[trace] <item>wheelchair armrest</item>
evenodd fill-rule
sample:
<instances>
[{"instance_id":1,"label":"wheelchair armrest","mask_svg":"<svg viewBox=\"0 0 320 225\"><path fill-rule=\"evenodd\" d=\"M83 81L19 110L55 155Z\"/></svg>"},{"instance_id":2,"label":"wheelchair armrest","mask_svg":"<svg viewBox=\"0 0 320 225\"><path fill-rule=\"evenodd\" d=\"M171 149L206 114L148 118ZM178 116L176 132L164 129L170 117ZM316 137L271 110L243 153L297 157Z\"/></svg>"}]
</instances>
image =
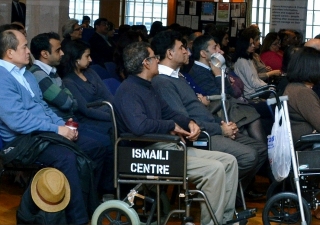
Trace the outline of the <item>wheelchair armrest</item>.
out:
<instances>
[{"instance_id":1,"label":"wheelchair armrest","mask_svg":"<svg viewBox=\"0 0 320 225\"><path fill-rule=\"evenodd\" d=\"M271 88L276 88L276 86L274 85L266 85L255 89L256 93L257 92L268 90Z\"/></svg>"},{"instance_id":2,"label":"wheelchair armrest","mask_svg":"<svg viewBox=\"0 0 320 225\"><path fill-rule=\"evenodd\" d=\"M313 133L315 134L310 134L301 136L299 141L297 142L308 143L312 143L319 142L320 144L320 133Z\"/></svg>"},{"instance_id":3,"label":"wheelchair armrest","mask_svg":"<svg viewBox=\"0 0 320 225\"><path fill-rule=\"evenodd\" d=\"M178 136L166 134L146 134L141 136L137 136L131 133L123 133L119 135L122 140L145 141L150 142L170 142L179 143L181 140L182 139Z\"/></svg>"}]
</instances>

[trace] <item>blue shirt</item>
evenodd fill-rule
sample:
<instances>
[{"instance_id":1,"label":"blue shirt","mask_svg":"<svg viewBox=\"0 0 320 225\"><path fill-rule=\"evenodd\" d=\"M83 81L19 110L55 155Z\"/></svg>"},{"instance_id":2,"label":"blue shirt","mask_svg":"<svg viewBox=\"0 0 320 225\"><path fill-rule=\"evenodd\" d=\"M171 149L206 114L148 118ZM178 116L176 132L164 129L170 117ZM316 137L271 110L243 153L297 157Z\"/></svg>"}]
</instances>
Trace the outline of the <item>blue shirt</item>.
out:
<instances>
[{"instance_id":1,"label":"blue shirt","mask_svg":"<svg viewBox=\"0 0 320 225\"><path fill-rule=\"evenodd\" d=\"M19 70L26 82L21 82L10 72L15 66L5 61L1 60L0 71L1 76L0 89L0 134L3 140L7 142L12 140L20 134L27 134L31 132L38 131L54 132L58 133L58 127L64 125L64 121L53 112L42 98L42 93L35 78L32 73L26 70ZM29 88L24 87L28 83ZM30 93L33 92L33 97Z\"/></svg>"}]
</instances>

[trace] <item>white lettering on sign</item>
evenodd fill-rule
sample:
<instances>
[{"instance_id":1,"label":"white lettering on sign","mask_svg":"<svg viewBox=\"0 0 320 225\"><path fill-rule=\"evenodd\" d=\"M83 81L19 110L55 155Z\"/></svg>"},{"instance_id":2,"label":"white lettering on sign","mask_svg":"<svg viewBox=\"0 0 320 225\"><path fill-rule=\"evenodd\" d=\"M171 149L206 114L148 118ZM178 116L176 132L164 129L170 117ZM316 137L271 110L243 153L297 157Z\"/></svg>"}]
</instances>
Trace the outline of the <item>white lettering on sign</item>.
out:
<instances>
[{"instance_id":1,"label":"white lettering on sign","mask_svg":"<svg viewBox=\"0 0 320 225\"><path fill-rule=\"evenodd\" d=\"M142 149L134 149L133 147L132 152L132 158L139 158L144 159L142 158L148 159L165 160L169 160L169 151L157 150L152 150L146 149L148 150Z\"/></svg>"},{"instance_id":2,"label":"white lettering on sign","mask_svg":"<svg viewBox=\"0 0 320 225\"><path fill-rule=\"evenodd\" d=\"M136 163L132 163L131 166L131 172L138 173L146 173L161 174L165 174L169 175L169 165L164 165L150 164Z\"/></svg>"}]
</instances>

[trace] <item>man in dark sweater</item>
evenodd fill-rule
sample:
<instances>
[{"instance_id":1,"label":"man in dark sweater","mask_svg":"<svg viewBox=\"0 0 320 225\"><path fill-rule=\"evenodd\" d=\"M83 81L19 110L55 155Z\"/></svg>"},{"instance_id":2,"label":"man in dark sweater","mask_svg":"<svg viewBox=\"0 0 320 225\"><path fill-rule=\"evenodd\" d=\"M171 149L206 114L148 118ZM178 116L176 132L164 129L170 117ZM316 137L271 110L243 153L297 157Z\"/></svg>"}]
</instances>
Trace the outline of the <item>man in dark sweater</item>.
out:
<instances>
[{"instance_id":1,"label":"man in dark sweater","mask_svg":"<svg viewBox=\"0 0 320 225\"><path fill-rule=\"evenodd\" d=\"M185 137L191 141L196 140L200 132L199 126L192 120L186 116L172 110L156 93L150 81L158 74L158 58L147 43L141 42L136 42L126 47L124 51L124 65L127 72L131 75L121 84L116 93L114 101L114 106L120 133L129 132L137 135L141 135L151 133L178 135L181 137ZM193 148L188 148L187 167L187 175L190 181L195 183L198 189L202 190L206 195L217 218L219 224L224 224L233 217L235 198L237 186L237 163L233 156L221 152L201 150ZM211 217L205 204L201 203L201 224L213 224ZM146 147L149 149L178 149L175 144L156 143Z\"/></svg>"},{"instance_id":2,"label":"man in dark sweater","mask_svg":"<svg viewBox=\"0 0 320 225\"><path fill-rule=\"evenodd\" d=\"M265 161L267 156L267 149L265 144L247 136L239 133L236 124L232 122L226 123L214 117L198 99L194 92L179 72L179 68L183 65L188 55L186 50L181 41L181 35L173 31L167 31L157 34L152 41L151 45L156 54L160 54L159 75L152 80L152 84L157 92L166 102L171 108L195 121L200 127L208 132L211 136L211 143L215 150L231 154L237 158L239 169L239 178L244 179L243 183L244 189Z\"/></svg>"}]
</instances>

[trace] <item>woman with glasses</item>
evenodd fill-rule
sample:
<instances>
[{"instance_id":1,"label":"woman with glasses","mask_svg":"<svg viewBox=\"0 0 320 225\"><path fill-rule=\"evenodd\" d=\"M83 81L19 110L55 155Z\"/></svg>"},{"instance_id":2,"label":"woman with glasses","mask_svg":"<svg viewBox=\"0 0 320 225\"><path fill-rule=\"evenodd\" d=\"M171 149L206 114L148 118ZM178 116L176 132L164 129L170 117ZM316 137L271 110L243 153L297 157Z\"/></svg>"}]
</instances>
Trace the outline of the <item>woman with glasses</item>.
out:
<instances>
[{"instance_id":1,"label":"woman with glasses","mask_svg":"<svg viewBox=\"0 0 320 225\"><path fill-rule=\"evenodd\" d=\"M268 66L273 70L281 70L283 57L283 52L280 48L281 44L280 39L277 33L278 32L271 32L266 35L266 36L261 47L260 57L266 66Z\"/></svg>"},{"instance_id":2,"label":"woman with glasses","mask_svg":"<svg viewBox=\"0 0 320 225\"><path fill-rule=\"evenodd\" d=\"M73 40L81 39L82 38L82 34L83 28L79 25L79 21L75 19L70 19L63 25L62 30L62 34L64 39L63 40L61 43L62 48L64 48L65 44L70 41Z\"/></svg>"},{"instance_id":3,"label":"woman with glasses","mask_svg":"<svg viewBox=\"0 0 320 225\"><path fill-rule=\"evenodd\" d=\"M113 96L107 88L97 73L93 70L89 68L89 64L92 62L90 54L90 46L81 40L75 40L67 43L64 48L64 55L61 61L61 65L62 71L58 74L63 74L63 81L65 85L72 93L78 104L78 110L75 114L79 121L86 124L95 126L106 134L108 133L111 127L111 115L108 107L106 106L87 107L87 103L106 101L113 102Z\"/></svg>"}]
</instances>

